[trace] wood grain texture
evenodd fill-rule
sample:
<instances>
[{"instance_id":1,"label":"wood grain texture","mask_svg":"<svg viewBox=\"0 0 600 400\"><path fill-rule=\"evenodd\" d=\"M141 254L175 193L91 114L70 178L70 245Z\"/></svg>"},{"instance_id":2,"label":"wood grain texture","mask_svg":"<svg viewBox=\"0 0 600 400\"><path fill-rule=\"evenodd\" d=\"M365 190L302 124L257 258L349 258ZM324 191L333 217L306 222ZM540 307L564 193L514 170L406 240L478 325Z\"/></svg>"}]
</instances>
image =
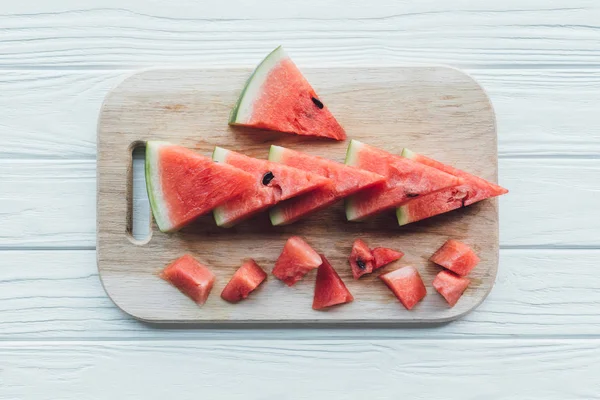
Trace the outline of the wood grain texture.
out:
<instances>
[{"instance_id":1,"label":"wood grain texture","mask_svg":"<svg viewBox=\"0 0 600 400\"><path fill-rule=\"evenodd\" d=\"M343 162L347 143L318 140L293 135L227 127L226 120L251 70L245 69L157 69L133 75L108 95L101 111L98 128L98 192L97 245L99 270L105 289L119 307L136 318L158 322L230 321L251 322L303 321L308 322L440 322L457 318L479 305L491 290L498 265L498 215L496 198L438 218L437 222L399 228L392 212L366 223L351 224L344 219L341 203L296 224L278 228L272 227L265 214L230 229L216 228L210 215L174 235L161 234L156 230L149 243L135 243L125 229L129 214L131 150L135 144L148 140L163 140L193 148L209 156L216 145L265 159L271 144L283 145ZM370 68L308 69L304 72L350 137L397 154L405 146L461 168L493 181L497 179L497 151L494 114L485 92L469 77L454 68ZM482 260L471 275L472 283L456 306L450 309L440 297L430 295L410 312L404 309L375 275L354 282L347 260L353 240L359 236L374 246L397 248L406 253L400 264L417 266L432 295L431 281L440 269L426 259L450 237L465 241L473 247ZM245 257L251 257L270 272L286 239L293 235L301 235L330 260L355 296L355 302L323 312L311 310L314 283L309 278L290 289L275 279L269 279L246 301L236 305L227 304L218 295ZM184 253L191 253L211 267L217 277L213 293L202 309L156 276L160 269Z\"/></svg>"}]
</instances>

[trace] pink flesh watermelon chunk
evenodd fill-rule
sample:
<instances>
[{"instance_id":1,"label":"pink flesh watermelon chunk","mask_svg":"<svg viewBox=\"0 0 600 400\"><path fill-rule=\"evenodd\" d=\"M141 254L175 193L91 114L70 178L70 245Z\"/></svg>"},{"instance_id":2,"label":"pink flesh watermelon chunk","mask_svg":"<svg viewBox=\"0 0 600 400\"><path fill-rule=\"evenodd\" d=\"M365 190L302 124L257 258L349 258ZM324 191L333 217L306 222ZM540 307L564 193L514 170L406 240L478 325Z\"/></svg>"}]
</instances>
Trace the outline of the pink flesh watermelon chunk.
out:
<instances>
[{"instance_id":1,"label":"pink flesh watermelon chunk","mask_svg":"<svg viewBox=\"0 0 600 400\"><path fill-rule=\"evenodd\" d=\"M227 165L221 165L188 149L163 142L149 141L146 145L146 154L145 169L147 190L154 218L160 230L164 232L176 231L193 220L254 186L255 178L250 174L234 167Z\"/></svg>"},{"instance_id":2,"label":"pink flesh watermelon chunk","mask_svg":"<svg viewBox=\"0 0 600 400\"><path fill-rule=\"evenodd\" d=\"M431 256L430 261L431 261L462 276L465 276L479 263L480 259L468 245L456 240L451 239L447 241Z\"/></svg>"},{"instance_id":3,"label":"pink flesh watermelon chunk","mask_svg":"<svg viewBox=\"0 0 600 400\"><path fill-rule=\"evenodd\" d=\"M272 145L269 154L269 160L323 176L331 179L332 183L305 194L280 203L273 208L270 212L271 221L273 225L282 225L292 223L310 214L333 204L339 200L360 190L385 181L384 177L372 172L349 166L316 156L311 156L301 152L288 149L283 147Z\"/></svg>"},{"instance_id":4,"label":"pink flesh watermelon chunk","mask_svg":"<svg viewBox=\"0 0 600 400\"><path fill-rule=\"evenodd\" d=\"M317 273L313 303L312 309L319 310L335 305L352 302L354 299L344 283L335 270L328 261L321 253L322 263L318 269Z\"/></svg>"},{"instance_id":5,"label":"pink flesh watermelon chunk","mask_svg":"<svg viewBox=\"0 0 600 400\"><path fill-rule=\"evenodd\" d=\"M201 264L190 255L186 254L171 263L161 272L160 276L177 288L183 293L199 305L203 305L206 301L214 284L215 276L207 267Z\"/></svg>"},{"instance_id":6,"label":"pink flesh watermelon chunk","mask_svg":"<svg viewBox=\"0 0 600 400\"><path fill-rule=\"evenodd\" d=\"M214 216L218 226L229 227L279 202L302 194L322 186L331 182L327 178L294 168L271 162L250 157L218 147L216 147L213 154L213 159L219 163L229 165L251 173L254 178L253 188L242 193L233 199L214 209Z\"/></svg>"},{"instance_id":7,"label":"pink flesh watermelon chunk","mask_svg":"<svg viewBox=\"0 0 600 400\"><path fill-rule=\"evenodd\" d=\"M452 272L446 270L439 272L433 282L433 286L445 299L452 308L458 301L471 282L468 278L458 276Z\"/></svg>"},{"instance_id":8,"label":"pink flesh watermelon chunk","mask_svg":"<svg viewBox=\"0 0 600 400\"><path fill-rule=\"evenodd\" d=\"M377 269L389 264L390 263L400 259L404 256L403 252L398 251L388 248L378 247L371 250L374 258L374 265L373 269Z\"/></svg>"},{"instance_id":9,"label":"pink flesh watermelon chunk","mask_svg":"<svg viewBox=\"0 0 600 400\"><path fill-rule=\"evenodd\" d=\"M345 140L346 135L343 129L317 95L312 87L280 45L262 61L250 77L230 115L229 124L298 134L331 138L337 140Z\"/></svg>"},{"instance_id":10,"label":"pink flesh watermelon chunk","mask_svg":"<svg viewBox=\"0 0 600 400\"><path fill-rule=\"evenodd\" d=\"M361 191L349 197L346 203L346 213L348 221L359 221L383 211L400 206L411 200L462 183L460 178L409 159L391 154L360 142L352 140L348 148L346 164L351 165L377 173L386 177L386 182Z\"/></svg>"},{"instance_id":11,"label":"pink flesh watermelon chunk","mask_svg":"<svg viewBox=\"0 0 600 400\"><path fill-rule=\"evenodd\" d=\"M267 277L266 272L259 267L254 260L250 259L244 263L234 274L221 293L221 297L228 302L235 303L247 298L251 292L255 290Z\"/></svg>"},{"instance_id":12,"label":"pink flesh watermelon chunk","mask_svg":"<svg viewBox=\"0 0 600 400\"><path fill-rule=\"evenodd\" d=\"M400 225L404 225L413 222L417 221L470 205L476 202L489 198L499 196L509 191L497 185L458 169L452 167L432 159L413 152L407 149L403 149L402 156L459 177L463 180L462 184L410 201L397 209L397 218Z\"/></svg>"},{"instance_id":13,"label":"pink flesh watermelon chunk","mask_svg":"<svg viewBox=\"0 0 600 400\"><path fill-rule=\"evenodd\" d=\"M371 251L366 243L360 239L356 239L353 244L353 245L349 259L349 261L354 279L359 279L361 276L372 272L374 268L374 257Z\"/></svg>"},{"instance_id":14,"label":"pink flesh watermelon chunk","mask_svg":"<svg viewBox=\"0 0 600 400\"><path fill-rule=\"evenodd\" d=\"M410 310L420 301L425 297L427 292L424 284L416 268L411 266L408 266L383 274L379 276L405 307Z\"/></svg>"},{"instance_id":15,"label":"pink flesh watermelon chunk","mask_svg":"<svg viewBox=\"0 0 600 400\"><path fill-rule=\"evenodd\" d=\"M318 268L322 262L320 255L307 243L301 238L297 236L293 236L288 239L285 244L282 252L276 262L272 274L289 286L293 286L298 281L302 279L310 270Z\"/></svg>"}]
</instances>

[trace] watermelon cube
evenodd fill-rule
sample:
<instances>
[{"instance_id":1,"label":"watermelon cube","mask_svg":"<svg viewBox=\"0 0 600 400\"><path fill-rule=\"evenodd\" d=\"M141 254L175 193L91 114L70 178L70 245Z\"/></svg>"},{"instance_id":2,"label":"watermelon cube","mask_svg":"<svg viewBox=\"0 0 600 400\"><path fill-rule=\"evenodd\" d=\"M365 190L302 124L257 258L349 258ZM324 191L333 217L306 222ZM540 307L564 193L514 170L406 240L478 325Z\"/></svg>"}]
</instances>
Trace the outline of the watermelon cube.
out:
<instances>
[{"instance_id":1,"label":"watermelon cube","mask_svg":"<svg viewBox=\"0 0 600 400\"><path fill-rule=\"evenodd\" d=\"M207 267L201 264L190 255L186 254L171 263L161 272L160 276L165 280L177 288L183 293L194 301L199 305L203 305L206 301L214 284L215 276Z\"/></svg>"},{"instance_id":2,"label":"watermelon cube","mask_svg":"<svg viewBox=\"0 0 600 400\"><path fill-rule=\"evenodd\" d=\"M247 298L250 293L254 290L267 278L267 274L258 266L254 260L250 259L244 263L234 274L221 293L221 297L228 302L235 303Z\"/></svg>"},{"instance_id":3,"label":"watermelon cube","mask_svg":"<svg viewBox=\"0 0 600 400\"><path fill-rule=\"evenodd\" d=\"M480 259L468 245L456 240L450 239L431 256L430 261L431 261L462 276L465 276L479 263Z\"/></svg>"},{"instance_id":4,"label":"watermelon cube","mask_svg":"<svg viewBox=\"0 0 600 400\"><path fill-rule=\"evenodd\" d=\"M322 263L319 267L317 273L313 303L312 309L319 310L335 305L352 302L354 299L342 280L323 254L321 254Z\"/></svg>"},{"instance_id":5,"label":"watermelon cube","mask_svg":"<svg viewBox=\"0 0 600 400\"><path fill-rule=\"evenodd\" d=\"M388 273L383 274L379 276L404 306L406 308L410 310L420 301L426 296L427 292L422 279L416 268L412 266L406 266Z\"/></svg>"},{"instance_id":6,"label":"watermelon cube","mask_svg":"<svg viewBox=\"0 0 600 400\"><path fill-rule=\"evenodd\" d=\"M353 244L352 250L349 259L349 261L354 279L359 279L362 275L367 274L372 272L374 268L374 257L370 249L366 243L360 239L356 239Z\"/></svg>"},{"instance_id":7,"label":"watermelon cube","mask_svg":"<svg viewBox=\"0 0 600 400\"><path fill-rule=\"evenodd\" d=\"M458 301L470 283L470 279L459 276L452 272L445 270L439 272L433 282L433 286L446 300L452 308Z\"/></svg>"},{"instance_id":8,"label":"watermelon cube","mask_svg":"<svg viewBox=\"0 0 600 400\"><path fill-rule=\"evenodd\" d=\"M286 241L282 252L275 264L275 267L272 272L275 276L289 286L293 286L298 281L302 279L310 270L318 268L322 262L320 255L307 243L301 238L297 236L293 236Z\"/></svg>"},{"instance_id":9,"label":"watermelon cube","mask_svg":"<svg viewBox=\"0 0 600 400\"><path fill-rule=\"evenodd\" d=\"M398 260L404 256L403 252L398 251L388 248L380 247L372 249L372 253L374 258L374 269L380 268L394 261Z\"/></svg>"}]
</instances>

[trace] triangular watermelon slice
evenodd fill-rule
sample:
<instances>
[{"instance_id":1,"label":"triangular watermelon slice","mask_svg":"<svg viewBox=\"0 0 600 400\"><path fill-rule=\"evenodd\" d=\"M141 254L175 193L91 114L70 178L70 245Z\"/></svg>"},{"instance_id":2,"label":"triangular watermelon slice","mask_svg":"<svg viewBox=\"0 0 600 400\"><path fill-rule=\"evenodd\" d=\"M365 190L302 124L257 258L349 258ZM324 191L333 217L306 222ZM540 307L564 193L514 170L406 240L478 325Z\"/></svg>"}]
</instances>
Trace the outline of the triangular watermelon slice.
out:
<instances>
[{"instance_id":1,"label":"triangular watermelon slice","mask_svg":"<svg viewBox=\"0 0 600 400\"><path fill-rule=\"evenodd\" d=\"M346 160L346 164L371 171L385 176L387 180L383 183L361 191L348 198L346 204L346 213L348 221L359 221L383 211L400 206L411 200L462 183L460 179L455 176L406 158L394 155L374 147L367 145L356 140L352 140L349 145Z\"/></svg>"},{"instance_id":2,"label":"triangular watermelon slice","mask_svg":"<svg viewBox=\"0 0 600 400\"><path fill-rule=\"evenodd\" d=\"M346 135L343 129L317 95L312 87L280 45L266 57L258 66L248 80L239 98L230 115L229 124L306 135L332 138L336 140L344 140Z\"/></svg>"},{"instance_id":3,"label":"triangular watermelon slice","mask_svg":"<svg viewBox=\"0 0 600 400\"><path fill-rule=\"evenodd\" d=\"M289 286L293 286L307 274L311 270L319 267L322 263L321 256L307 243L301 238L297 236L293 236L288 239L285 244L281 254L276 261L272 274Z\"/></svg>"},{"instance_id":4,"label":"triangular watermelon slice","mask_svg":"<svg viewBox=\"0 0 600 400\"><path fill-rule=\"evenodd\" d=\"M161 272L160 277L173 285L199 305L203 305L206 301L211 291L215 281L215 275L205 266L201 264L189 254L185 255L172 262Z\"/></svg>"},{"instance_id":5,"label":"triangular watermelon slice","mask_svg":"<svg viewBox=\"0 0 600 400\"><path fill-rule=\"evenodd\" d=\"M254 177L254 184L252 188L243 192L214 210L214 216L218 226L229 227L281 201L300 195L329 183L330 180L321 176L294 168L275 163L246 156L242 154L219 147L216 147L213 154L213 160L221 164L227 164L248 172Z\"/></svg>"},{"instance_id":6,"label":"triangular watermelon slice","mask_svg":"<svg viewBox=\"0 0 600 400\"><path fill-rule=\"evenodd\" d=\"M509 191L493 183L425 156L415 153L407 149L403 149L402 156L461 178L463 180L463 184L437 192L409 202L397 209L397 216L399 225L403 225L463 207L485 199L498 196L508 192Z\"/></svg>"},{"instance_id":7,"label":"triangular watermelon slice","mask_svg":"<svg viewBox=\"0 0 600 400\"><path fill-rule=\"evenodd\" d=\"M305 194L280 203L270 211L272 225L281 225L288 224L333 204L339 200L358 191L386 181L384 177L375 173L339 163L334 161L278 146L272 145L269 154L269 160L323 176L331 179L332 183Z\"/></svg>"},{"instance_id":8,"label":"triangular watermelon slice","mask_svg":"<svg viewBox=\"0 0 600 400\"><path fill-rule=\"evenodd\" d=\"M266 273L253 259L249 259L236 271L221 293L221 297L228 302L235 303L247 298L251 292L255 290L267 277Z\"/></svg>"},{"instance_id":9,"label":"triangular watermelon slice","mask_svg":"<svg viewBox=\"0 0 600 400\"><path fill-rule=\"evenodd\" d=\"M367 244L361 239L356 239L353 243L352 249L350 254L349 261L354 279L359 279L363 275L368 274L372 272L374 268L374 256Z\"/></svg>"},{"instance_id":10,"label":"triangular watermelon slice","mask_svg":"<svg viewBox=\"0 0 600 400\"><path fill-rule=\"evenodd\" d=\"M387 265L394 261L398 260L404 256L403 252L398 251L388 248L378 247L371 250L374 258L374 265L373 270L377 269Z\"/></svg>"},{"instance_id":11,"label":"triangular watermelon slice","mask_svg":"<svg viewBox=\"0 0 600 400\"><path fill-rule=\"evenodd\" d=\"M355 299L354 298L344 283L335 270L328 261L321 253L322 263L318 269L317 273L313 303L312 309L318 310L335 305L351 302Z\"/></svg>"},{"instance_id":12,"label":"triangular watermelon slice","mask_svg":"<svg viewBox=\"0 0 600 400\"><path fill-rule=\"evenodd\" d=\"M245 191L253 187L255 180L251 174L228 165L220 165L205 157L185 148L164 142L148 141L146 145L146 152L145 169L147 190L154 218L160 230L164 232L170 232L175 231L197 218Z\"/></svg>"}]
</instances>

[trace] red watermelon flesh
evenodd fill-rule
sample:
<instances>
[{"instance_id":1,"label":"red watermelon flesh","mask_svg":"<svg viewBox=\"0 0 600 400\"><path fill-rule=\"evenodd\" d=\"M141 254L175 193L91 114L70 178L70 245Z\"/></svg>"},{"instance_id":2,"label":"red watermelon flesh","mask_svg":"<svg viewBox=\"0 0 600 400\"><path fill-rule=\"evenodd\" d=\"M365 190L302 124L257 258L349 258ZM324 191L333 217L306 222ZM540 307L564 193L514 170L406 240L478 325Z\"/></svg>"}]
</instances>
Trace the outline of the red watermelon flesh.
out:
<instances>
[{"instance_id":1,"label":"red watermelon flesh","mask_svg":"<svg viewBox=\"0 0 600 400\"><path fill-rule=\"evenodd\" d=\"M250 259L244 263L234 274L221 293L221 297L228 302L235 303L247 298L251 292L255 290L267 277L266 272L261 269L254 260Z\"/></svg>"},{"instance_id":2,"label":"red watermelon flesh","mask_svg":"<svg viewBox=\"0 0 600 400\"><path fill-rule=\"evenodd\" d=\"M391 154L371 146L352 140L348 148L346 164L351 165L377 173L386 177L386 182L361 191L348 198L346 204L346 211L347 219L351 221L359 221L380 212L400 206L418 197L433 193L446 188L455 186L463 182L460 178L409 159Z\"/></svg>"},{"instance_id":3,"label":"red watermelon flesh","mask_svg":"<svg viewBox=\"0 0 600 400\"><path fill-rule=\"evenodd\" d=\"M216 147L212 158L219 163L230 165L250 173L254 176L254 184L253 188L242 193L233 199L214 209L214 215L218 226L229 227L279 202L302 194L322 186L330 182L327 178L291 167L246 156L242 154Z\"/></svg>"},{"instance_id":4,"label":"red watermelon flesh","mask_svg":"<svg viewBox=\"0 0 600 400\"><path fill-rule=\"evenodd\" d=\"M405 157L461 178L463 180L463 184L434 193L411 201L397 209L397 216L399 224L403 225L460 208L488 198L499 196L509 191L495 184L473 175L422 155L413 152L405 148L401 154Z\"/></svg>"},{"instance_id":5,"label":"red watermelon flesh","mask_svg":"<svg viewBox=\"0 0 600 400\"><path fill-rule=\"evenodd\" d=\"M221 165L188 149L163 142L149 141L146 145L146 154L145 169L147 190L154 218L160 230L164 232L176 231L193 220L254 186L255 180L251 174L228 165Z\"/></svg>"},{"instance_id":6,"label":"red watermelon flesh","mask_svg":"<svg viewBox=\"0 0 600 400\"><path fill-rule=\"evenodd\" d=\"M317 273L313 303L312 309L318 310L335 305L351 302L355 300L335 270L328 261L325 256L321 254L322 263L319 267Z\"/></svg>"},{"instance_id":7,"label":"red watermelon flesh","mask_svg":"<svg viewBox=\"0 0 600 400\"><path fill-rule=\"evenodd\" d=\"M300 196L281 202L270 211L271 220L274 225L282 225L294 222L312 213L327 207L335 203L339 200L358 191L372 186L376 184L384 182L385 178L372 172L349 166L326 159L281 147L272 145L269 155L269 160L323 176L332 180L331 184L322 187Z\"/></svg>"},{"instance_id":8,"label":"red watermelon flesh","mask_svg":"<svg viewBox=\"0 0 600 400\"><path fill-rule=\"evenodd\" d=\"M449 271L444 270L444 271L439 272L433 282L433 286L446 300L452 308L458 301L470 283L469 278L461 277Z\"/></svg>"},{"instance_id":9,"label":"red watermelon flesh","mask_svg":"<svg viewBox=\"0 0 600 400\"><path fill-rule=\"evenodd\" d=\"M420 301L425 297L427 292L425 286L417 269L411 266L408 266L383 274L379 276L405 307L410 310Z\"/></svg>"},{"instance_id":10,"label":"red watermelon flesh","mask_svg":"<svg viewBox=\"0 0 600 400\"><path fill-rule=\"evenodd\" d=\"M177 288L183 293L199 305L203 305L206 301L214 284L215 276L207 267L201 264L190 255L186 254L171 263L161 272L160 276Z\"/></svg>"},{"instance_id":11,"label":"red watermelon flesh","mask_svg":"<svg viewBox=\"0 0 600 400\"><path fill-rule=\"evenodd\" d=\"M346 135L343 129L320 99L312 87L291 59L280 46L268 55L255 70L248 81L231 113L229 124L306 135L332 138L336 140L344 140Z\"/></svg>"},{"instance_id":12,"label":"red watermelon flesh","mask_svg":"<svg viewBox=\"0 0 600 400\"><path fill-rule=\"evenodd\" d=\"M293 236L287 240L282 252L276 262L272 274L289 286L293 286L296 282L300 280L311 270L319 267L322 262L320 255L307 243L301 238L297 236Z\"/></svg>"},{"instance_id":13,"label":"red watermelon flesh","mask_svg":"<svg viewBox=\"0 0 600 400\"><path fill-rule=\"evenodd\" d=\"M480 259L468 245L456 240L450 239L431 256L430 261L431 261L462 276L465 276L479 263Z\"/></svg>"},{"instance_id":14,"label":"red watermelon flesh","mask_svg":"<svg viewBox=\"0 0 600 400\"><path fill-rule=\"evenodd\" d=\"M373 269L377 269L389 264L390 263L400 259L404 256L403 252L398 251L388 248L380 247L372 249L372 253L374 258L374 265Z\"/></svg>"},{"instance_id":15,"label":"red watermelon flesh","mask_svg":"<svg viewBox=\"0 0 600 400\"><path fill-rule=\"evenodd\" d=\"M371 251L365 242L360 239L356 239L353 244L350 256L349 261L354 279L359 279L361 276L372 272L374 268L374 257Z\"/></svg>"}]
</instances>

